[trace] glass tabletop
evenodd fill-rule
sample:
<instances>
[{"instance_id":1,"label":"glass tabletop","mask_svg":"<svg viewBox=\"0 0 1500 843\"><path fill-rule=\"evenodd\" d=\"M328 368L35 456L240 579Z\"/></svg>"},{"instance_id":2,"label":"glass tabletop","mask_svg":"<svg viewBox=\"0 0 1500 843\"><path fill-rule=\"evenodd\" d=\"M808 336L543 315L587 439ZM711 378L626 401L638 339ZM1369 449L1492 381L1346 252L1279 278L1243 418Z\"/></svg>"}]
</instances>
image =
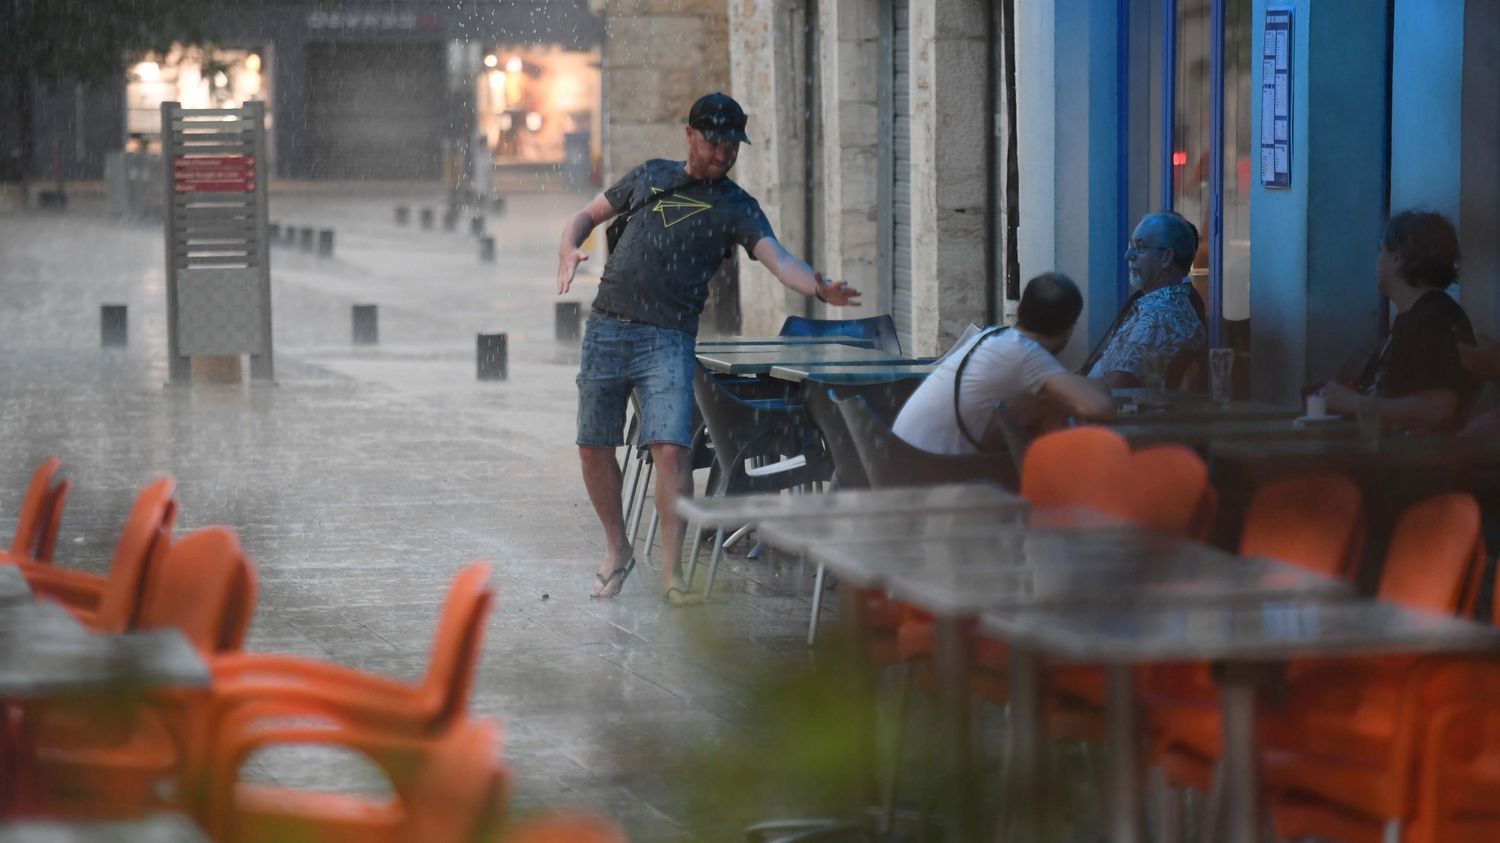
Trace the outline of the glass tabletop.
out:
<instances>
[{"instance_id":1,"label":"glass tabletop","mask_svg":"<svg viewBox=\"0 0 1500 843\"><path fill-rule=\"evenodd\" d=\"M925 378L935 370L937 363L904 363L889 365L852 365L841 363L822 365L810 364L775 366L768 371L772 378L794 382L810 381L837 384L860 383L872 383L907 378Z\"/></svg>"},{"instance_id":2,"label":"glass tabletop","mask_svg":"<svg viewBox=\"0 0 1500 843\"><path fill-rule=\"evenodd\" d=\"M920 542L935 538L950 539L961 537L985 538L1002 529L1015 529L1025 525L1027 509L1023 501L1019 506L1001 505L993 508L919 513L906 512L886 515L858 515L832 519L769 519L760 523L757 535L759 540L784 551L800 554L808 552L814 545L830 543L855 544L898 542Z\"/></svg>"},{"instance_id":3,"label":"glass tabletop","mask_svg":"<svg viewBox=\"0 0 1500 843\"><path fill-rule=\"evenodd\" d=\"M1252 401L1234 401L1218 405L1205 395L1177 390L1164 390L1150 391L1140 388L1112 389L1116 405L1116 423L1162 423L1229 420L1242 421L1284 419L1290 420L1302 414L1300 407Z\"/></svg>"},{"instance_id":4,"label":"glass tabletop","mask_svg":"<svg viewBox=\"0 0 1500 843\"><path fill-rule=\"evenodd\" d=\"M1320 601L1274 599L1261 602L1202 604L1138 604L988 613L983 616L983 628L990 633L1062 658L1098 663L1134 663L1211 660L1230 661L1281 661L1293 658L1388 652L1467 652L1500 650L1500 629L1465 620L1368 600Z\"/></svg>"},{"instance_id":5,"label":"glass tabletop","mask_svg":"<svg viewBox=\"0 0 1500 843\"><path fill-rule=\"evenodd\" d=\"M817 345L844 345L854 347L873 348L873 341L866 338L839 336L821 336L815 337L798 336L794 337L760 337L726 338L714 340L701 340L696 343L697 349L723 351L737 348L756 349L764 349L768 347L804 346Z\"/></svg>"},{"instance_id":6,"label":"glass tabletop","mask_svg":"<svg viewBox=\"0 0 1500 843\"><path fill-rule=\"evenodd\" d=\"M1135 447L1173 442L1197 446L1221 442L1237 442L1267 440L1298 440L1351 439L1358 436L1358 428L1353 421L1340 420L1314 424L1304 424L1292 419L1257 419L1225 418L1185 421L1174 419L1147 422L1125 421L1111 425L1113 430L1123 436Z\"/></svg>"},{"instance_id":7,"label":"glass tabletop","mask_svg":"<svg viewBox=\"0 0 1500 843\"><path fill-rule=\"evenodd\" d=\"M1311 470L1315 467L1454 468L1483 468L1500 466L1500 448L1484 442L1448 436L1387 436L1374 443L1361 439L1276 440L1249 442L1215 442L1209 451L1215 459L1252 463L1293 463Z\"/></svg>"},{"instance_id":8,"label":"glass tabletop","mask_svg":"<svg viewBox=\"0 0 1500 843\"><path fill-rule=\"evenodd\" d=\"M900 514L918 512L992 511L999 508L1024 509L1027 505L1023 499L995 483L974 482L920 487L880 489L856 489L804 495L761 494L679 499L677 507L679 515L694 523L709 527L755 524L771 519L834 519L843 517Z\"/></svg>"},{"instance_id":9,"label":"glass tabletop","mask_svg":"<svg viewBox=\"0 0 1500 843\"><path fill-rule=\"evenodd\" d=\"M697 360L711 371L730 374L764 374L776 366L810 364L838 363L864 365L920 362L871 348L860 348L839 344L820 344L759 349L737 348L732 350L698 349Z\"/></svg>"},{"instance_id":10,"label":"glass tabletop","mask_svg":"<svg viewBox=\"0 0 1500 843\"><path fill-rule=\"evenodd\" d=\"M209 838L185 815L164 813L138 819L120 820L47 820L43 819L8 821L0 828L0 843L208 843Z\"/></svg>"}]
</instances>

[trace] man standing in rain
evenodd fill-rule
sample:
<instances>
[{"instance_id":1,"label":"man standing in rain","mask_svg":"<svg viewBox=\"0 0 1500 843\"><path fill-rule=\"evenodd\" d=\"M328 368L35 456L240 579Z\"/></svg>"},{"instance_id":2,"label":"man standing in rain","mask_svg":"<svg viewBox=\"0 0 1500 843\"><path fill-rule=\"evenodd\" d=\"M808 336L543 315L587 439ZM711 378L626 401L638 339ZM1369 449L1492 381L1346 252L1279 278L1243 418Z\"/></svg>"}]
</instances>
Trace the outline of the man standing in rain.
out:
<instances>
[{"instance_id":1,"label":"man standing in rain","mask_svg":"<svg viewBox=\"0 0 1500 843\"><path fill-rule=\"evenodd\" d=\"M579 263L588 257L579 247L595 227L621 214L625 223L612 245L586 327L578 384L577 438L585 486L605 533L606 551L597 574L594 598L616 596L634 567L633 548L628 544L621 502L622 477L615 452L623 443L625 408L633 389L640 403L642 442L649 445L656 470L656 505L661 514L663 596L676 606L688 602L679 570L684 524L675 511L676 497L691 490L690 455L696 332L709 282L730 250L739 245L788 288L836 306L852 305L859 294L845 282L828 282L779 243L755 199L726 177L744 141L747 118L737 102L720 92L701 97L691 108L686 129L687 161L650 160L633 169L573 217L563 230L557 275L558 294L568 292Z\"/></svg>"}]
</instances>

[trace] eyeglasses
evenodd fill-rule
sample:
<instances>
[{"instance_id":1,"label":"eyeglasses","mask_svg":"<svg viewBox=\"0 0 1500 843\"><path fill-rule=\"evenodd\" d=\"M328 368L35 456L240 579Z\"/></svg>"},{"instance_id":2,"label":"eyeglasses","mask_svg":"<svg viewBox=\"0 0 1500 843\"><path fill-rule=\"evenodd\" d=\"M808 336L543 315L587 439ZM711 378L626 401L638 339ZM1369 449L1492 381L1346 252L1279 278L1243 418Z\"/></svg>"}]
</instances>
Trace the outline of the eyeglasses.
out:
<instances>
[{"instance_id":1,"label":"eyeglasses","mask_svg":"<svg viewBox=\"0 0 1500 843\"><path fill-rule=\"evenodd\" d=\"M1154 246L1137 241L1133 241L1127 245L1126 255L1138 255L1150 251L1165 251L1167 247Z\"/></svg>"}]
</instances>

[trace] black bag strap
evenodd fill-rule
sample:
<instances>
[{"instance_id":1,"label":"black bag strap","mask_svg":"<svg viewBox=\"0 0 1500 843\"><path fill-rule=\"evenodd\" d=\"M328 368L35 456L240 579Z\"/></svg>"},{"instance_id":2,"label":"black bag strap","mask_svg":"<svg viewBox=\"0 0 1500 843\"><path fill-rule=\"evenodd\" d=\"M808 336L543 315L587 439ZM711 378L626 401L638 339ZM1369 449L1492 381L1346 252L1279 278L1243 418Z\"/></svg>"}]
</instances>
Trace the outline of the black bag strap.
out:
<instances>
[{"instance_id":1,"label":"black bag strap","mask_svg":"<svg viewBox=\"0 0 1500 843\"><path fill-rule=\"evenodd\" d=\"M971 357L985 341L1008 330L1010 326L1000 326L980 334L968 351L963 356L955 372L954 379L953 406L958 427L965 439L977 450L981 451L985 450L983 444L974 437L963 418L960 399L961 391L961 379L964 371Z\"/></svg>"},{"instance_id":2,"label":"black bag strap","mask_svg":"<svg viewBox=\"0 0 1500 843\"><path fill-rule=\"evenodd\" d=\"M652 194L650 185L647 189L647 197L637 204L630 207L619 215L627 220L653 201L660 201L678 193L683 190L706 183L704 179L695 179L664 190L658 193Z\"/></svg>"}]
</instances>

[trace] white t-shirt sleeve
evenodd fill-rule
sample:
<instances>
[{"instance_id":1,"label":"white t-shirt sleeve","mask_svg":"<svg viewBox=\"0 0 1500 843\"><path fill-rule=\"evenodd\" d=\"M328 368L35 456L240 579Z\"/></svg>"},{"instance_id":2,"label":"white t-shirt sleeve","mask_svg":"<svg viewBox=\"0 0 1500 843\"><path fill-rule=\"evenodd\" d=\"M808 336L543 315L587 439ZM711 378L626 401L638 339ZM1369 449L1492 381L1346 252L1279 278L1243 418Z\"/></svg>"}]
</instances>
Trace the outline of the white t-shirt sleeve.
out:
<instances>
[{"instance_id":1,"label":"white t-shirt sleeve","mask_svg":"<svg viewBox=\"0 0 1500 843\"><path fill-rule=\"evenodd\" d=\"M1021 365L1021 379L1024 389L1030 394L1034 395L1039 393L1047 381L1060 374L1066 374L1068 370L1064 368L1054 356L1035 342L1023 342L1024 355Z\"/></svg>"}]
</instances>

